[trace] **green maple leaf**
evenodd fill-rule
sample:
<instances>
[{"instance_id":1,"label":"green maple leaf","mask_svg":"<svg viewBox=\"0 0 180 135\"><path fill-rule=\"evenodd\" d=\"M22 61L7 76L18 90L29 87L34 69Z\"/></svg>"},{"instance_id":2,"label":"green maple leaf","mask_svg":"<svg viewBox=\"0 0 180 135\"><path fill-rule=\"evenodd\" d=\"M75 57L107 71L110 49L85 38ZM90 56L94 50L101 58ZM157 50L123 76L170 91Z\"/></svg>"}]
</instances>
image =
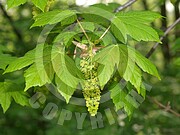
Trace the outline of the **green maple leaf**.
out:
<instances>
[{"instance_id":1,"label":"green maple leaf","mask_svg":"<svg viewBox=\"0 0 180 135\"><path fill-rule=\"evenodd\" d=\"M96 61L102 65L99 67L103 69L98 70L101 72L98 72L98 77L100 84L101 87L103 87L109 80L112 76L114 72L115 68L115 66L119 64L119 49L118 45L112 45L108 46L100 51L100 52L95 55L94 60L95 61Z\"/></svg>"},{"instance_id":2,"label":"green maple leaf","mask_svg":"<svg viewBox=\"0 0 180 135\"><path fill-rule=\"evenodd\" d=\"M131 103L126 100L126 98L127 94L123 91L123 88L122 90L119 84L117 84L110 90L111 94L112 95L110 95L113 102L116 108L116 112L117 111L120 109L125 108L123 109L127 112L128 116L132 116L134 109L135 109Z\"/></svg>"},{"instance_id":3,"label":"green maple leaf","mask_svg":"<svg viewBox=\"0 0 180 135\"><path fill-rule=\"evenodd\" d=\"M76 88L78 84L82 81L82 79L81 77L83 76L81 72L78 69L75 64L73 60L66 55L65 54L64 47L60 46L56 46L54 45L52 49L51 58L53 67L56 74L60 79L61 81L67 85L72 88Z\"/></svg>"},{"instance_id":4,"label":"green maple leaf","mask_svg":"<svg viewBox=\"0 0 180 135\"><path fill-rule=\"evenodd\" d=\"M136 50L133 48L129 46L124 45L120 45L121 50L124 50L126 52L128 49L128 57L138 65L143 71L148 73L158 78L159 80L160 78L160 77L156 67L155 66L152 62L141 54Z\"/></svg>"},{"instance_id":5,"label":"green maple leaf","mask_svg":"<svg viewBox=\"0 0 180 135\"><path fill-rule=\"evenodd\" d=\"M120 49L123 47L119 47L120 53L120 61L118 66L118 70L120 74L120 76L124 78L127 82L128 80L137 90L139 94L140 92L140 88L142 81L142 74L140 69L136 64L129 56L129 55L133 55L134 54L129 54L128 52L128 48L124 49L126 48Z\"/></svg>"},{"instance_id":6,"label":"green maple leaf","mask_svg":"<svg viewBox=\"0 0 180 135\"><path fill-rule=\"evenodd\" d=\"M141 70L150 74L154 76L155 76L160 79L160 77L156 68L152 62L143 56L137 51L133 48L129 46L120 44L119 46L120 54L120 61L118 66L118 70L121 76L127 81L128 81L137 89L138 93L142 93L140 92L144 89L141 88L142 82L142 74Z\"/></svg>"},{"instance_id":7,"label":"green maple leaf","mask_svg":"<svg viewBox=\"0 0 180 135\"><path fill-rule=\"evenodd\" d=\"M55 24L60 22L66 19L71 18L71 20L73 16L75 22L76 18L76 13L75 11L67 10L62 11L60 10L52 10L54 11L50 11L48 12L42 13L36 16L34 24L31 27L31 28L37 26L43 26L49 24Z\"/></svg>"},{"instance_id":8,"label":"green maple leaf","mask_svg":"<svg viewBox=\"0 0 180 135\"><path fill-rule=\"evenodd\" d=\"M55 82L59 93L65 98L67 104L68 102L69 104L69 101L71 97L76 89L77 88L73 88L69 86L59 79L59 76L58 78L56 74L55 78Z\"/></svg>"},{"instance_id":9,"label":"green maple leaf","mask_svg":"<svg viewBox=\"0 0 180 135\"><path fill-rule=\"evenodd\" d=\"M121 77L128 81L137 89L138 93L141 93L142 78L142 74L141 70L159 78L160 79L158 72L156 68L152 62L143 56L137 51L131 47L126 45L121 44L119 45L111 45L103 49L98 53L95 55L94 60L101 64L99 67L98 73L98 77L100 82L100 85L101 87L105 85L109 80L112 76L115 70L115 67L117 67Z\"/></svg>"},{"instance_id":10,"label":"green maple leaf","mask_svg":"<svg viewBox=\"0 0 180 135\"><path fill-rule=\"evenodd\" d=\"M115 16L112 20L112 25L113 27L116 26L120 32L120 34L122 34L124 38L125 39L121 41L124 43L128 42L127 41L127 35L129 35L133 38L138 41L155 41L160 42L158 34L153 28L148 25L148 24L156 19L161 17L162 16L157 13L149 11L132 11L130 12L121 12L116 14L116 18ZM117 34L117 33L118 32L114 33Z\"/></svg>"},{"instance_id":11,"label":"green maple leaf","mask_svg":"<svg viewBox=\"0 0 180 135\"><path fill-rule=\"evenodd\" d=\"M42 86L46 84L47 83L51 83L52 80L54 76L54 72L51 61L51 46L42 44L38 44L35 49L30 51L27 53L22 57L17 59L11 63L10 64L5 71L5 73L12 72L18 70L19 70L25 67L30 66L25 72L24 77L25 77L26 85L25 91L29 89L30 87L35 86Z\"/></svg>"},{"instance_id":12,"label":"green maple leaf","mask_svg":"<svg viewBox=\"0 0 180 135\"><path fill-rule=\"evenodd\" d=\"M7 0L7 4L8 8L12 8L13 7L18 6L25 3L26 2L28 1L26 0Z\"/></svg>"},{"instance_id":13,"label":"green maple leaf","mask_svg":"<svg viewBox=\"0 0 180 135\"><path fill-rule=\"evenodd\" d=\"M10 105L12 101L13 98L15 102L23 106L28 105L29 105L28 102L28 97L27 93L24 92L22 87L21 86L10 81L6 81L4 82L0 82L0 103L3 109L4 113L5 113L10 106Z\"/></svg>"},{"instance_id":14,"label":"green maple leaf","mask_svg":"<svg viewBox=\"0 0 180 135\"><path fill-rule=\"evenodd\" d=\"M32 64L34 61L35 55L34 57L35 53L35 49L33 50L32 50L28 52L22 57L19 58L9 63L9 65L6 69L4 73L7 73L22 69L23 68L28 66Z\"/></svg>"},{"instance_id":15,"label":"green maple leaf","mask_svg":"<svg viewBox=\"0 0 180 135\"><path fill-rule=\"evenodd\" d=\"M54 76L54 72L51 61L51 46L47 45L44 46L42 43L41 45L37 45L36 50L38 53L36 55L36 59L34 60L34 64L29 67L25 72L24 77L25 77L26 85L25 91L29 89L30 87L35 86L42 86L48 83L52 83L51 82Z\"/></svg>"},{"instance_id":16,"label":"green maple leaf","mask_svg":"<svg viewBox=\"0 0 180 135\"><path fill-rule=\"evenodd\" d=\"M44 11L46 4L47 6L47 1L49 0L32 0L33 4L37 7L43 11Z\"/></svg>"},{"instance_id":17,"label":"green maple leaf","mask_svg":"<svg viewBox=\"0 0 180 135\"><path fill-rule=\"evenodd\" d=\"M117 13L117 14L116 16L121 19L124 20L131 20L133 22L138 22L147 24L153 22L155 19L163 17L159 14L159 13L151 11L130 11L128 12L121 12Z\"/></svg>"}]
</instances>

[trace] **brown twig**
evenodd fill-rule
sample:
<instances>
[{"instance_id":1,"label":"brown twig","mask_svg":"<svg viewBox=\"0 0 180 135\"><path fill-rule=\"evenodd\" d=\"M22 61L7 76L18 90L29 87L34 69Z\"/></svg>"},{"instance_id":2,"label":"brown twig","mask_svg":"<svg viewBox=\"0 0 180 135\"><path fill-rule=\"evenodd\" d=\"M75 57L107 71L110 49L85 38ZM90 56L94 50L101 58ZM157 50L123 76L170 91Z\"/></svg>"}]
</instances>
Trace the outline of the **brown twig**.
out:
<instances>
[{"instance_id":1,"label":"brown twig","mask_svg":"<svg viewBox=\"0 0 180 135\"><path fill-rule=\"evenodd\" d=\"M180 114L177 112L171 109L170 102L168 102L167 106L164 105L157 100L149 96L147 96L152 102L156 104L161 108L165 109L165 111L170 112L175 115L175 116L180 117Z\"/></svg>"},{"instance_id":2,"label":"brown twig","mask_svg":"<svg viewBox=\"0 0 180 135\"><path fill-rule=\"evenodd\" d=\"M160 41L162 41L167 34L180 22L180 16L171 26L167 28L163 36L161 36ZM146 58L149 58L153 53L155 51L159 44L159 42L157 42L146 55Z\"/></svg>"},{"instance_id":3,"label":"brown twig","mask_svg":"<svg viewBox=\"0 0 180 135\"><path fill-rule=\"evenodd\" d=\"M126 4L119 6L121 7L116 8L114 12L116 13L128 7L137 1L138 0L129 0L129 1L125 3Z\"/></svg>"}]
</instances>

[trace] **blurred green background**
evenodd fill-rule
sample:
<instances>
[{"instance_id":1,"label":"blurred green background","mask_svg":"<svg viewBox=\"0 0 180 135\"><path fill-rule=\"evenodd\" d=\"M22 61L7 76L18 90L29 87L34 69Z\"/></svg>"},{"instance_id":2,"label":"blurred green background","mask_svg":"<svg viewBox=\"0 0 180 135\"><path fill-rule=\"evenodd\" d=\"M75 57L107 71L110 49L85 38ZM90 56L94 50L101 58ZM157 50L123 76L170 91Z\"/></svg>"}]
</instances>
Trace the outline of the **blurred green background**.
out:
<instances>
[{"instance_id":1,"label":"blurred green background","mask_svg":"<svg viewBox=\"0 0 180 135\"><path fill-rule=\"evenodd\" d=\"M114 107L111 101L101 104L99 110L103 117L103 122L104 126L102 128L92 129L90 118L87 115L83 125L83 129L77 129L77 120L75 116L75 112L86 112L86 108L68 104L68 105L51 94L50 93L47 97L46 103L38 109L34 109L30 107L22 107L14 103L13 103L8 111L4 115L1 106L0 109L0 135L69 135L73 134L82 135L157 135L180 135L180 119L175 115L158 106L155 102L158 101L166 106L169 102L171 109L180 114L180 38L180 23L163 39L163 44L158 47L154 54L150 58L157 67L159 71L162 80L160 81L153 77L149 76L145 76L146 81L152 88L150 92L147 92L147 95L153 97L153 99L147 98L134 113L133 117L130 121L124 114L118 114L114 111ZM22 5L19 7L6 10L5 1L1 0L0 19L0 50L13 56L19 57L24 55L27 51L32 49L36 46L37 40L42 28L36 28L30 29L31 24L33 23L32 14L32 6L30 3ZM150 0L152 1L144 0L140 0L125 10L150 10L159 12L166 17L151 24L156 28L163 31L177 19L180 15L179 8L180 0ZM88 6L89 4L114 2L121 4L127 1L119 0L99 0L95 1L85 0L58 0L53 6L52 8L61 9L66 9L74 7L81 8L81 6ZM46 105L51 102L58 105L58 113L52 120L48 120L43 117L42 113ZM57 124L62 109L66 109L72 111L72 118L61 125ZM154 44L154 42L144 43L146 42L139 42L134 45L144 56ZM3 71L0 69L0 82L4 81L6 79L14 79L16 82L21 77L21 73L2 75ZM115 122L111 125L108 120L104 110L108 108L111 109ZM163 34L160 30L161 36Z\"/></svg>"}]
</instances>

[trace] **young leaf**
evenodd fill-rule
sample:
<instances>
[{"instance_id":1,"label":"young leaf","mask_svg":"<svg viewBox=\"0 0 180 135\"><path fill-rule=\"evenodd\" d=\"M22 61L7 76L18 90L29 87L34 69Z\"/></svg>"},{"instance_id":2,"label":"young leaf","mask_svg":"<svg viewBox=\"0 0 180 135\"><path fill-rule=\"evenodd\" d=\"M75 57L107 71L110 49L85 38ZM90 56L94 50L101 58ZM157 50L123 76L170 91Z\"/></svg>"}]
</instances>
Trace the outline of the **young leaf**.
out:
<instances>
[{"instance_id":1,"label":"young leaf","mask_svg":"<svg viewBox=\"0 0 180 135\"><path fill-rule=\"evenodd\" d=\"M71 97L76 89L77 88L73 88L67 85L62 81L61 81L57 75L55 77L55 82L57 86L58 91L65 99L67 104L68 102L69 104L69 101Z\"/></svg>"},{"instance_id":2,"label":"young leaf","mask_svg":"<svg viewBox=\"0 0 180 135\"><path fill-rule=\"evenodd\" d=\"M43 26L49 24L55 24L64 20L65 19L71 18L73 17L75 21L76 19L76 12L71 10L63 10L65 11L57 10L53 10L53 11L42 13L38 15L35 19L35 21L33 25L32 24L31 28L37 26Z\"/></svg>"},{"instance_id":3,"label":"young leaf","mask_svg":"<svg viewBox=\"0 0 180 135\"><path fill-rule=\"evenodd\" d=\"M82 76L81 72L78 69L75 64L73 60L66 55L65 56L64 47L60 46L56 46L54 45L52 49L51 58L54 70L56 74L60 79L61 80L67 85L72 88L76 88L79 82L80 84L81 80L82 79L78 78L78 77Z\"/></svg>"},{"instance_id":4,"label":"young leaf","mask_svg":"<svg viewBox=\"0 0 180 135\"><path fill-rule=\"evenodd\" d=\"M10 105L12 101L13 98L15 102L23 106L28 105L28 98L27 93L23 92L23 89L21 88L22 87L10 81L6 81L4 82L0 82L0 103L3 109L4 114L10 106Z\"/></svg>"},{"instance_id":5,"label":"young leaf","mask_svg":"<svg viewBox=\"0 0 180 135\"><path fill-rule=\"evenodd\" d=\"M35 63L28 68L25 72L24 76L26 81L26 86L25 91L29 89L30 87L35 86L42 86L48 83L52 83L51 82L54 76L54 72L51 61L51 46L47 46L39 45L36 48L36 49L38 52L37 57L36 55Z\"/></svg>"},{"instance_id":6,"label":"young leaf","mask_svg":"<svg viewBox=\"0 0 180 135\"><path fill-rule=\"evenodd\" d=\"M129 35L133 38L138 41L155 41L160 42L159 37L157 33L154 29L147 25L147 23L149 23L153 21L153 20L161 17L160 15L154 12L146 11L148 12L142 11L144 12L136 11L130 11L132 12L122 13L118 13L114 19L113 17L112 24L113 25L115 25L121 32L126 42L127 40L127 35Z\"/></svg>"},{"instance_id":7,"label":"young leaf","mask_svg":"<svg viewBox=\"0 0 180 135\"><path fill-rule=\"evenodd\" d=\"M48 0L32 0L33 4L37 7L43 11L44 11L46 5Z\"/></svg>"},{"instance_id":8,"label":"young leaf","mask_svg":"<svg viewBox=\"0 0 180 135\"><path fill-rule=\"evenodd\" d=\"M33 50L32 50L26 53L24 56L17 59L11 62L7 68L4 73L7 73L22 69L23 68L30 65L34 62L35 49Z\"/></svg>"},{"instance_id":9,"label":"young leaf","mask_svg":"<svg viewBox=\"0 0 180 135\"><path fill-rule=\"evenodd\" d=\"M142 74L140 69L136 64L129 56L128 48L124 49L126 48L121 49L121 47L119 47L120 55L120 59L118 67L118 71L119 71L121 77L122 77L127 81L128 81L137 89L138 93L140 93L140 89L142 81ZM131 55L133 55L132 53Z\"/></svg>"},{"instance_id":10,"label":"young leaf","mask_svg":"<svg viewBox=\"0 0 180 135\"><path fill-rule=\"evenodd\" d=\"M100 81L100 86L103 86L108 82L112 75L115 69L115 66L119 64L119 50L118 45L111 45L103 49L98 53L95 55L94 60L95 61L96 61L104 66L104 67L101 72L98 73L99 83ZM100 68L102 68L101 66Z\"/></svg>"},{"instance_id":11,"label":"young leaf","mask_svg":"<svg viewBox=\"0 0 180 135\"><path fill-rule=\"evenodd\" d=\"M120 46L121 50L125 50L126 52L128 46L128 55L135 63L136 61L136 63L143 71L148 73L152 75L158 77L156 78L160 79L160 77L156 68L154 64L148 59L142 55L137 51L133 48L129 46L121 45Z\"/></svg>"},{"instance_id":12,"label":"young leaf","mask_svg":"<svg viewBox=\"0 0 180 135\"><path fill-rule=\"evenodd\" d=\"M110 90L111 94L111 98L114 104L115 104L116 110L117 111L120 109L125 108L123 109L127 112L128 116L131 116L134 110L134 108L132 104L126 100L126 98L127 94L122 90L119 84L117 84Z\"/></svg>"},{"instance_id":13,"label":"young leaf","mask_svg":"<svg viewBox=\"0 0 180 135\"><path fill-rule=\"evenodd\" d=\"M7 0L7 3L8 9L13 7L18 6L25 3L27 0Z\"/></svg>"}]
</instances>

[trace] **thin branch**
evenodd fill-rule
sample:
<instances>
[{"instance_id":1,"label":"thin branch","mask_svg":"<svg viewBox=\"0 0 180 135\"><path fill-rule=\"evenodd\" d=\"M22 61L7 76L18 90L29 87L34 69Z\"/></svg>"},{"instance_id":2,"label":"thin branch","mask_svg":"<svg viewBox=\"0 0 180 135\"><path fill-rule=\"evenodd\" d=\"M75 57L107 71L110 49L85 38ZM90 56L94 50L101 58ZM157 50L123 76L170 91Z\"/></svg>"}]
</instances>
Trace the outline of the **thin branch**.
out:
<instances>
[{"instance_id":1,"label":"thin branch","mask_svg":"<svg viewBox=\"0 0 180 135\"><path fill-rule=\"evenodd\" d=\"M99 40L103 40L102 39L106 34L109 30L111 26L109 26L99 39Z\"/></svg>"},{"instance_id":2,"label":"thin branch","mask_svg":"<svg viewBox=\"0 0 180 135\"><path fill-rule=\"evenodd\" d=\"M115 10L114 12L116 13L130 6L138 0L130 0L127 2L123 5L122 5L116 9Z\"/></svg>"},{"instance_id":3,"label":"thin branch","mask_svg":"<svg viewBox=\"0 0 180 135\"><path fill-rule=\"evenodd\" d=\"M109 26L106 30L101 36L98 40L95 41L95 44L98 44L103 38L107 33L109 30L111 26L110 24Z\"/></svg>"},{"instance_id":4,"label":"thin branch","mask_svg":"<svg viewBox=\"0 0 180 135\"><path fill-rule=\"evenodd\" d=\"M78 19L77 20L77 21L80 27L87 39L89 43L90 46L91 44L91 42L86 32Z\"/></svg>"},{"instance_id":5,"label":"thin branch","mask_svg":"<svg viewBox=\"0 0 180 135\"><path fill-rule=\"evenodd\" d=\"M162 41L167 34L180 22L180 16L170 27L169 26L162 37L161 35L160 41ZM151 49L148 53L147 52L146 58L149 58L153 53L155 51L159 44L159 42L157 42Z\"/></svg>"},{"instance_id":6,"label":"thin branch","mask_svg":"<svg viewBox=\"0 0 180 135\"><path fill-rule=\"evenodd\" d=\"M22 41L22 36L18 29L16 28L11 17L8 15L3 6L1 2L0 4L0 8L2 11L4 15L7 19L12 27L14 32L16 35L18 39L18 40Z\"/></svg>"},{"instance_id":7,"label":"thin branch","mask_svg":"<svg viewBox=\"0 0 180 135\"><path fill-rule=\"evenodd\" d=\"M180 117L180 114L177 112L171 109L170 102L168 102L167 106L164 105L157 100L149 96L148 97L152 102L156 104L160 107L164 109L166 110L164 111L170 112L175 115L175 116Z\"/></svg>"}]
</instances>

